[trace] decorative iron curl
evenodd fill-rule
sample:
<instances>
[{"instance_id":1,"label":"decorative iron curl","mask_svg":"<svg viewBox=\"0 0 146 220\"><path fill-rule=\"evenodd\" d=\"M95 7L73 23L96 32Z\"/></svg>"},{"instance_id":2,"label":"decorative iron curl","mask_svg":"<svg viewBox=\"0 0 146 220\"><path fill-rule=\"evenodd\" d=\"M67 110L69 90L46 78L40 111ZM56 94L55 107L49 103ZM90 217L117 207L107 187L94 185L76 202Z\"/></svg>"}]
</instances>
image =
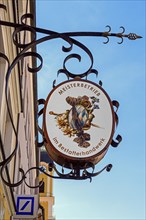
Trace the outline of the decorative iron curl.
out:
<instances>
[{"instance_id":1,"label":"decorative iron curl","mask_svg":"<svg viewBox=\"0 0 146 220\"><path fill-rule=\"evenodd\" d=\"M73 167L71 163L70 165L71 169L71 171L65 174L64 171L63 167L62 169L62 173L59 171L58 170L55 164L53 163L49 164L48 165L51 172L53 169L58 176L55 176L50 174L46 172L45 172L43 168L37 168L38 169L44 174L48 176L49 177L56 179L64 179L68 180L66 179L77 180L83 180L90 179L90 183L92 181L92 177L98 176L101 173L105 170L108 172L111 170L112 166L112 164L109 164L107 165L99 171L98 172L94 172L94 166L93 164L89 165L92 167L92 172L89 172L86 167L85 169L84 167L84 169L81 173L80 170L71 168ZM37 169L35 168L37 167L33 167L32 169Z\"/></svg>"},{"instance_id":2,"label":"decorative iron curl","mask_svg":"<svg viewBox=\"0 0 146 220\"><path fill-rule=\"evenodd\" d=\"M117 135L116 139L111 141L113 142L111 143L112 147L117 147L120 143L122 140L122 136L121 135Z\"/></svg>"},{"instance_id":3,"label":"decorative iron curl","mask_svg":"<svg viewBox=\"0 0 146 220\"><path fill-rule=\"evenodd\" d=\"M12 183L8 181L6 181L6 179L4 177L4 171L6 167L8 164L9 163L5 163L1 168L0 173L2 180L5 184L6 185L10 187L17 187L22 184L22 183L26 177L25 178L25 173L23 169L19 168L19 172L21 173L21 179L16 183Z\"/></svg>"},{"instance_id":4,"label":"decorative iron curl","mask_svg":"<svg viewBox=\"0 0 146 220\"><path fill-rule=\"evenodd\" d=\"M33 189L36 188L40 188L42 186L43 182L43 180L40 181L38 185L33 186L28 184L26 181L26 177L29 172L33 170L39 170L40 172L40 168L38 167L33 167L29 169L28 169L24 175L24 182L27 186L28 187Z\"/></svg>"},{"instance_id":5,"label":"decorative iron curl","mask_svg":"<svg viewBox=\"0 0 146 220\"><path fill-rule=\"evenodd\" d=\"M28 46L32 44L34 41L35 43L36 37L36 32L32 27L25 25L23 27L19 27L14 31L12 36L13 38L13 43L19 48L26 48L26 46ZM29 31L31 33L32 37L32 38L31 42L27 43L26 43L22 42L24 43L19 43L17 40L17 36L19 33L20 35L22 31Z\"/></svg>"},{"instance_id":6,"label":"decorative iron curl","mask_svg":"<svg viewBox=\"0 0 146 220\"><path fill-rule=\"evenodd\" d=\"M39 123L37 123L37 127L38 131L42 137L43 138L42 142L37 142L37 147L42 147L45 143L45 139L44 135L43 130L39 125ZM39 105L43 105L43 107L39 110L38 115L38 120L39 118L42 114L43 114L45 101L44 99L39 99L37 102L39 107Z\"/></svg>"},{"instance_id":7,"label":"decorative iron curl","mask_svg":"<svg viewBox=\"0 0 146 220\"><path fill-rule=\"evenodd\" d=\"M123 26L119 27L123 30L121 32L117 34L117 37L121 38L121 42L118 42L118 44L122 44L123 42L123 37L124 37L123 33L125 32L125 28Z\"/></svg>"},{"instance_id":8,"label":"decorative iron curl","mask_svg":"<svg viewBox=\"0 0 146 220\"><path fill-rule=\"evenodd\" d=\"M105 26L109 29L107 32L103 32L103 37L107 38L107 41L106 41L102 43L107 44L109 41L109 39L111 28L109 25Z\"/></svg>"},{"instance_id":9,"label":"decorative iron curl","mask_svg":"<svg viewBox=\"0 0 146 220\"><path fill-rule=\"evenodd\" d=\"M0 4L0 9L5 9L3 10L7 11L7 9L6 5L2 4Z\"/></svg>"},{"instance_id":10,"label":"decorative iron curl","mask_svg":"<svg viewBox=\"0 0 146 220\"><path fill-rule=\"evenodd\" d=\"M117 113L119 106L119 102L115 100L114 101L113 99L112 104L115 109L114 112L115 118L115 122L117 128L119 120L118 117ZM122 140L122 136L118 134L115 140L113 139L111 143L112 148L113 147L117 147L120 143Z\"/></svg>"},{"instance_id":11,"label":"decorative iron curl","mask_svg":"<svg viewBox=\"0 0 146 220\"><path fill-rule=\"evenodd\" d=\"M27 19L29 19L33 21L34 19L34 18L33 14L29 13L27 13L21 16L21 24L25 25L29 25L27 24L26 23Z\"/></svg>"},{"instance_id":12,"label":"decorative iron curl","mask_svg":"<svg viewBox=\"0 0 146 220\"><path fill-rule=\"evenodd\" d=\"M80 48L87 54L90 59L90 63L91 61L89 68L83 73L78 73L74 74L69 71L66 66L67 61L68 61L73 58L77 59L80 63L81 61L81 56L78 54L74 54L74 53L67 56L64 61L63 64L63 69L67 75L71 78L79 77L82 78L87 77L88 74L92 71L93 63L93 56L90 50L84 45L78 41L74 39L71 39L73 43L74 44Z\"/></svg>"}]
</instances>

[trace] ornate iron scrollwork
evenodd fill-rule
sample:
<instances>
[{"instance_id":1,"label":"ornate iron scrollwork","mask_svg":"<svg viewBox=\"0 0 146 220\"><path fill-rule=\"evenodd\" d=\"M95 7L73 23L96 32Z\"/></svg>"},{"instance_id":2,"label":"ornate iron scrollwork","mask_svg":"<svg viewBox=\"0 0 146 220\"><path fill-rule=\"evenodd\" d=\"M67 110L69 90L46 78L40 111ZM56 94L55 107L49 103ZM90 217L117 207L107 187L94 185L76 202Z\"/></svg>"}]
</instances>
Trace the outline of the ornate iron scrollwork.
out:
<instances>
[{"instance_id":1,"label":"ornate iron scrollwork","mask_svg":"<svg viewBox=\"0 0 146 220\"><path fill-rule=\"evenodd\" d=\"M26 57L30 56L34 57L40 61L39 67L32 67L28 66L28 72L35 73L39 72L43 66L43 59L41 55L36 52L29 52L29 49L34 47L44 42L52 40L58 38L62 39L68 43L68 47L62 46L62 51L66 53L72 52L74 46L76 46L85 52L90 59L90 63L88 69L84 72L80 73L78 72L75 74L70 71L67 67L67 62L72 59L76 59L80 62L82 60L81 55L74 53L67 55L63 63L63 67L59 69L57 75L61 74L65 74L67 77L67 79L71 78L73 79L77 77L82 78L86 78L92 73L98 76L98 71L93 68L94 61L93 56L90 50L83 44L79 41L73 37L102 37L108 39L102 43L106 44L109 43L109 37L116 37L121 39L121 42L117 42L122 45L124 37L130 40L135 40L142 37L132 33L128 34L124 34L126 29L123 27L119 27L122 29L121 33L111 33L111 27L107 25L108 31L102 32L71 32L61 33L32 26L25 24L26 19L33 19L33 14L24 14L21 18L21 23L14 23L0 20L0 24L9 27L14 28L12 40L16 47L21 49L21 51L15 58L11 63L6 55L0 52L0 59L4 59L8 64L8 68L6 74L6 82L5 91L6 103L11 122L16 138L16 144L14 149L12 153L7 158L3 158L4 160L0 162L1 169L0 170L0 174L2 179L5 184L11 187L16 187L20 185L24 181L26 185L32 188L40 187L40 183L38 186L29 186L26 181L26 177L28 173L32 170L38 170L42 172L48 176L52 178L61 179L65 179L84 180L89 178L90 180L95 176L99 175L104 170L110 171L113 165L109 164L99 171L94 173L94 164L87 164L87 168L85 167L81 173L80 168L73 169L70 163L70 171L66 174L64 173L64 169L62 166L62 172L58 171L58 170L54 162L51 164L49 164L49 171L53 170L58 176L53 176L45 171L38 167L33 167L28 170L25 173L23 169L18 169L21 174L21 179L16 183L11 183L6 181L4 177L3 172L6 166L10 163L12 159L16 154L18 147L18 143L17 130L14 125L11 113L10 112L8 100L8 90L9 80L12 73L13 68L17 65L19 61L24 59ZM17 41L17 35L24 31L27 31L31 33L32 37L32 41L25 44ZM42 128L38 124L38 131L42 136L44 140L40 143L36 143L39 148L45 144L45 140ZM111 145L116 148L122 139L122 138L119 134L116 138L116 141L113 140ZM116 125L118 124L118 120L117 111L119 105L117 101L113 101L112 104L116 108L115 115L116 121ZM36 33L41 33L47 35L36 40ZM42 99L38 101L38 105L44 105L45 101L46 100ZM0 147L4 148L1 136L1 130L0 133ZM38 117L42 116L43 110L43 106L38 113ZM6 6L1 4L0 5L0 9L6 10ZM92 168L92 172L87 171L89 166ZM102 82L100 80L98 85L102 86ZM54 79L53 86L54 88L56 83Z\"/></svg>"}]
</instances>

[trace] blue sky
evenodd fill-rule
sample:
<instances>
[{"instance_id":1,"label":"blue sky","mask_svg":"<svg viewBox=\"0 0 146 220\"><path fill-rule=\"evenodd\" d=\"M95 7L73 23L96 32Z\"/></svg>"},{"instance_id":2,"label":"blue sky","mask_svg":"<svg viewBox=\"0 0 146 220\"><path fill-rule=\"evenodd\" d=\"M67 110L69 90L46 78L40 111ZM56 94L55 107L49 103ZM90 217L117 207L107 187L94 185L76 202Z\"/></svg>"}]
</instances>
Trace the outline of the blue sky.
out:
<instances>
[{"instance_id":1,"label":"blue sky","mask_svg":"<svg viewBox=\"0 0 146 220\"><path fill-rule=\"evenodd\" d=\"M110 173L105 172L94 178L91 183L87 180L83 181L54 180L54 193L55 199L54 214L57 220L142 220L146 219L145 212L145 148L145 69L145 26L146 12L145 1L89 1L79 0L81 1L66 1L36 0L37 6L37 26L58 32L85 31L106 31L105 25L110 25L113 32L120 32L120 26L124 26L126 34L133 32L144 37L135 41L131 41L126 38L122 44L117 44L118 38L110 38L109 44L103 44L104 38L84 37L76 38L87 46L93 54L94 58L94 63L93 68L97 69L99 73L98 79L92 76L89 79L97 82L102 79L104 88L112 100L116 100L120 102L120 107L118 111L119 119L119 124L115 134L121 134L123 138L122 142L116 149L111 147L102 161L96 165L96 170L100 170L105 165L112 163L113 167ZM38 96L45 99L52 87L53 80L57 78L57 71L62 68L62 63L66 55L61 49L66 43L62 40L58 39L43 43L38 46L38 52L44 57L44 64L43 68L38 74ZM68 64L70 70L82 72L88 68L89 62L88 57L74 46L74 51L78 52L82 54L82 63L75 61ZM57 83L67 79L63 76L57 79Z\"/></svg>"}]
</instances>

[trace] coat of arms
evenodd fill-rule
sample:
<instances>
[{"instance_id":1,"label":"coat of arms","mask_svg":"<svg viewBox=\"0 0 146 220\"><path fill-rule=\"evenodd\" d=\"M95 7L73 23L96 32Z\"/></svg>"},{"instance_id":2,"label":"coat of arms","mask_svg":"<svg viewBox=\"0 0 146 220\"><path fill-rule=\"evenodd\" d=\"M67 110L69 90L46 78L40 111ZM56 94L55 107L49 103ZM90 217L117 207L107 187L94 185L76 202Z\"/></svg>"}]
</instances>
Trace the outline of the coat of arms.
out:
<instances>
[{"instance_id":1,"label":"coat of arms","mask_svg":"<svg viewBox=\"0 0 146 220\"><path fill-rule=\"evenodd\" d=\"M72 140L77 143L79 147L81 147L86 148L90 146L90 134L85 131L89 130L92 126L99 128L102 128L92 122L95 116L94 115L94 110L98 110L99 108L99 99L93 96L89 97L85 95L83 96L78 96L77 98L68 96L66 100L67 103L72 106L71 109L67 110L63 113L58 114L52 111L49 112L50 115L55 115L55 118L57 122L57 125L64 135L68 135L70 137L76 137Z\"/></svg>"}]
</instances>

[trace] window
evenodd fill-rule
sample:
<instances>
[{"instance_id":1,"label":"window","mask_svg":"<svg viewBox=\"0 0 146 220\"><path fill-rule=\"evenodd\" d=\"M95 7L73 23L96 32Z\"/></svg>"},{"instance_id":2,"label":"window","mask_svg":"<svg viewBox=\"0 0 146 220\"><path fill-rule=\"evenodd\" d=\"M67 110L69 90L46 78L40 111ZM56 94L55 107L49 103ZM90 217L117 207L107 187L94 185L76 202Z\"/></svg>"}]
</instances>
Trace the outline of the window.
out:
<instances>
[{"instance_id":1,"label":"window","mask_svg":"<svg viewBox=\"0 0 146 220\"><path fill-rule=\"evenodd\" d=\"M41 186L39 188L39 193L44 193L45 185L44 181L40 181L40 184L42 182Z\"/></svg>"}]
</instances>

